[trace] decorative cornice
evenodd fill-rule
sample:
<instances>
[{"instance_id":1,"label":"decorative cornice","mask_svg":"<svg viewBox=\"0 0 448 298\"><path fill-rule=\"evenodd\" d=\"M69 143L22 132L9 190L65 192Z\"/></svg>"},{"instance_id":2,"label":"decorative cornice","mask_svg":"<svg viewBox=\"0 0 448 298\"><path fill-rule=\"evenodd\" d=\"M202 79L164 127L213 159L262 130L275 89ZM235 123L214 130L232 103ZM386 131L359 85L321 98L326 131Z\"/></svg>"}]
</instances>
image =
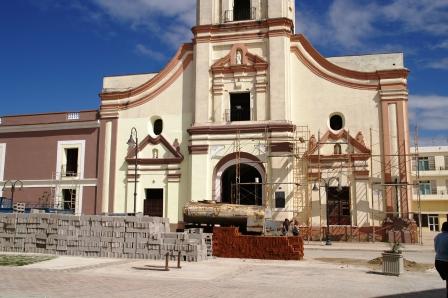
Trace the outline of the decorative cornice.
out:
<instances>
[{"instance_id":1,"label":"decorative cornice","mask_svg":"<svg viewBox=\"0 0 448 298\"><path fill-rule=\"evenodd\" d=\"M9 125L11 126L0 126L0 134L7 133L33 132L42 131L72 130L87 129L95 129L100 127L99 121L78 121L74 122L63 122L59 123L39 124Z\"/></svg>"},{"instance_id":2,"label":"decorative cornice","mask_svg":"<svg viewBox=\"0 0 448 298\"><path fill-rule=\"evenodd\" d=\"M190 135L200 135L207 134L216 135L223 134L223 135L227 134L246 133L263 133L267 131L270 132L293 132L295 127L294 125L290 124L248 124L246 125L232 125L210 126L203 126L193 127L187 130Z\"/></svg>"},{"instance_id":3,"label":"decorative cornice","mask_svg":"<svg viewBox=\"0 0 448 298\"><path fill-rule=\"evenodd\" d=\"M173 154L173 158L137 158L137 164L144 165L152 165L175 164L179 164L183 161L184 157L181 153L179 147L176 148L171 144L161 135L155 138L154 138L149 135L138 145L138 152L141 152L144 148L150 144L157 145L162 144ZM126 162L131 166L135 161L135 148L128 151L126 158Z\"/></svg>"},{"instance_id":4,"label":"decorative cornice","mask_svg":"<svg viewBox=\"0 0 448 298\"><path fill-rule=\"evenodd\" d=\"M258 72L267 70L269 65L267 61L260 57L256 55L249 52L247 48L244 44L237 44L232 47L229 54L220 59L215 63L211 67L211 71L214 75L219 74L223 74L241 72ZM241 64L235 63L236 57L236 51L241 50L243 55L242 59Z\"/></svg>"},{"instance_id":5,"label":"decorative cornice","mask_svg":"<svg viewBox=\"0 0 448 298\"><path fill-rule=\"evenodd\" d=\"M325 144L329 139L334 140L348 140L348 143L359 151L361 153L357 153L349 154L355 156L355 158L358 158L357 155L365 155L370 158L371 150L367 148L364 144L360 142L348 134L347 130L342 130L338 133L333 133L332 131L328 130L321 139L319 143L310 144L308 151L304 154L309 158L313 158L318 155L314 155L318 148ZM348 157L343 154L336 155L331 155L338 159L340 156L340 159L347 159ZM321 159L326 158L321 155L320 157Z\"/></svg>"},{"instance_id":6,"label":"decorative cornice","mask_svg":"<svg viewBox=\"0 0 448 298\"><path fill-rule=\"evenodd\" d=\"M299 42L305 53L297 45L291 46L291 50L304 65L314 73L320 77L337 84L356 89L377 90L381 89L380 81L390 79L402 79L405 81L400 83L402 86L407 87L406 80L410 71L406 69L401 69L381 70L373 72L364 72L347 69L339 66L331 62L321 55L302 34L291 36L291 42ZM314 61L311 60L307 57L311 57Z\"/></svg>"},{"instance_id":7,"label":"decorative cornice","mask_svg":"<svg viewBox=\"0 0 448 298\"><path fill-rule=\"evenodd\" d=\"M189 153L193 155L198 154L208 154L209 150L209 145L189 145L188 150L189 148Z\"/></svg>"},{"instance_id":8,"label":"decorative cornice","mask_svg":"<svg viewBox=\"0 0 448 298\"><path fill-rule=\"evenodd\" d=\"M173 58L162 71L145 83L135 88L126 91L105 93L101 93L100 96L102 101L101 110L102 113L110 111L124 110L138 106L149 101L166 89L181 75L193 60L193 44L183 44L179 49ZM123 101L123 99L129 99L129 101ZM177 66L177 70L173 72L173 71Z\"/></svg>"}]
</instances>

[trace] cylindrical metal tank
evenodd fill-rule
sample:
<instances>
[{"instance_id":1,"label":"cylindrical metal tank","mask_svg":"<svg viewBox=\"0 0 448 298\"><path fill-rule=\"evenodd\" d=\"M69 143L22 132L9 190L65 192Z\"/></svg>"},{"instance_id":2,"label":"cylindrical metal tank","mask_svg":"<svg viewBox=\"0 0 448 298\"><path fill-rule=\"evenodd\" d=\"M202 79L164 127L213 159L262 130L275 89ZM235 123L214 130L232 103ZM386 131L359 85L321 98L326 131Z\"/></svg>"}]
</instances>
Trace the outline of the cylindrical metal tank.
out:
<instances>
[{"instance_id":1,"label":"cylindrical metal tank","mask_svg":"<svg viewBox=\"0 0 448 298\"><path fill-rule=\"evenodd\" d=\"M186 205L183 210L184 222L192 224L203 224L227 226L239 226L246 227L248 218L264 221L265 215L265 209L261 206L255 206L237 205L216 203L212 201L208 202L191 202Z\"/></svg>"}]
</instances>

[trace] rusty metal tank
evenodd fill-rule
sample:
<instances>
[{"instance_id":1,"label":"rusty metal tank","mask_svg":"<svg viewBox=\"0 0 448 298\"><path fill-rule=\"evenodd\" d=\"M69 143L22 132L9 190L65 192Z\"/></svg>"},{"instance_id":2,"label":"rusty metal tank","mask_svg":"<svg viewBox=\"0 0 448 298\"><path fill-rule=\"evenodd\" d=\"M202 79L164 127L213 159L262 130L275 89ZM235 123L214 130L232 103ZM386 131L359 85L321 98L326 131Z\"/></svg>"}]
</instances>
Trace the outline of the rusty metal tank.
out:
<instances>
[{"instance_id":1,"label":"rusty metal tank","mask_svg":"<svg viewBox=\"0 0 448 298\"><path fill-rule=\"evenodd\" d=\"M265 210L263 206L249 206L243 205L223 204L212 201L205 201L200 202L189 202L183 209L184 222L194 224L206 224L210 225L233 226L247 227L249 230L254 228L257 230L262 229L265 218Z\"/></svg>"}]
</instances>

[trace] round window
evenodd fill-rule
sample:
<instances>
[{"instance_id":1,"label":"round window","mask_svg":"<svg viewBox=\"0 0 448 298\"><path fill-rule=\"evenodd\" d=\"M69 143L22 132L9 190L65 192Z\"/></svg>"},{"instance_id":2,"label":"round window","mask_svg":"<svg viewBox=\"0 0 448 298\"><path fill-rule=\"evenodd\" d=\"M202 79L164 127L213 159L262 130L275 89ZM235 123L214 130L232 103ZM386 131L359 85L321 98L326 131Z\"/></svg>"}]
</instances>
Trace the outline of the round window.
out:
<instances>
[{"instance_id":1,"label":"round window","mask_svg":"<svg viewBox=\"0 0 448 298\"><path fill-rule=\"evenodd\" d=\"M339 114L335 114L330 117L329 125L330 123L330 128L335 131L337 131L341 130L344 126L344 122L343 117Z\"/></svg>"},{"instance_id":2,"label":"round window","mask_svg":"<svg viewBox=\"0 0 448 298\"><path fill-rule=\"evenodd\" d=\"M160 135L162 133L163 129L163 121L160 119L158 119L154 121L153 130L154 134L156 135Z\"/></svg>"}]
</instances>

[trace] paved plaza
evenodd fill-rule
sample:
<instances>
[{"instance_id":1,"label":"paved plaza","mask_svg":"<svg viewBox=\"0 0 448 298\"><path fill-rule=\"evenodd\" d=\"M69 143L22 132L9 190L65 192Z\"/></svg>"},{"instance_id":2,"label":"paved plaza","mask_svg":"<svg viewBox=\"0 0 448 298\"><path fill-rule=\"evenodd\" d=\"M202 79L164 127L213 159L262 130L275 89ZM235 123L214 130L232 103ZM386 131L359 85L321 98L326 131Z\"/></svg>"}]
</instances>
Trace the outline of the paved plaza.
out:
<instances>
[{"instance_id":1,"label":"paved plaza","mask_svg":"<svg viewBox=\"0 0 448 298\"><path fill-rule=\"evenodd\" d=\"M336 243L330 248L317 243L306 244L304 261L280 261L225 259L217 258L197 263L182 263L182 269L175 269L175 262L170 263L171 271L160 271L163 261L63 257L23 267L0 267L0 297L227 297L400 297L445 297L444 284L433 267L423 271L408 271L399 277L384 276L376 270L362 263L380 256L381 251L388 245L382 244ZM433 263L434 254L430 246L409 246L405 248L404 258L421 263ZM358 263L346 260L358 260Z\"/></svg>"}]
</instances>

